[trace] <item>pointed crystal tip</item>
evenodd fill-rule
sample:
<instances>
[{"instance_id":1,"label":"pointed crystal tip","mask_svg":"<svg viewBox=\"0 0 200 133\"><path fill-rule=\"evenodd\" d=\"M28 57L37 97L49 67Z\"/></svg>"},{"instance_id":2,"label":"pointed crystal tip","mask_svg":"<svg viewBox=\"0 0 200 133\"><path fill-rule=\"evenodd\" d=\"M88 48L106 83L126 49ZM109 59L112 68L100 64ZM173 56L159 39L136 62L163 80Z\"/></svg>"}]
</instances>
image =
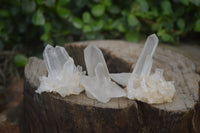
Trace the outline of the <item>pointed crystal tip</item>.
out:
<instances>
[{"instance_id":1,"label":"pointed crystal tip","mask_svg":"<svg viewBox=\"0 0 200 133\"><path fill-rule=\"evenodd\" d=\"M104 67L104 71L106 72L106 76L108 77L108 73L109 74L107 66L102 52L97 46L93 45L88 45L84 50L84 58L87 70L89 76L95 76L95 69L98 63L102 63Z\"/></svg>"},{"instance_id":2,"label":"pointed crystal tip","mask_svg":"<svg viewBox=\"0 0 200 133\"><path fill-rule=\"evenodd\" d=\"M156 34L154 33L150 35L147 37L153 39L153 38L157 40L158 40L158 38Z\"/></svg>"}]
</instances>

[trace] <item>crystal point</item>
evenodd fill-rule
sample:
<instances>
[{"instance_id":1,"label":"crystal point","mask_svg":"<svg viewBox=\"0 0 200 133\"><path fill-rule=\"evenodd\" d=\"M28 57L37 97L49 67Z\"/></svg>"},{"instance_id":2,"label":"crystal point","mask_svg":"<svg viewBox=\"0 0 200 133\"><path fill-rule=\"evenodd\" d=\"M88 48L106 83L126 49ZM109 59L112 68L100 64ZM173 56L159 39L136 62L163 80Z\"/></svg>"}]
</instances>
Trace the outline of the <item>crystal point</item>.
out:
<instances>
[{"instance_id":1,"label":"crystal point","mask_svg":"<svg viewBox=\"0 0 200 133\"><path fill-rule=\"evenodd\" d=\"M107 77L109 77L109 74L107 66L103 55L100 49L98 48L94 45L88 45L84 50L84 57L86 65L87 71L89 76L95 76L95 69L98 63L102 63L104 67L103 69L104 69L106 76Z\"/></svg>"},{"instance_id":2,"label":"crystal point","mask_svg":"<svg viewBox=\"0 0 200 133\"><path fill-rule=\"evenodd\" d=\"M143 73L145 75L148 74L151 69L152 65L152 62L150 61L150 57L153 57L155 50L158 44L158 39L156 35L154 34L153 34L149 36L148 37L146 41L143 49L141 53L137 62L133 71L133 74L139 76L142 74L142 72L146 72L148 73Z\"/></svg>"},{"instance_id":3,"label":"crystal point","mask_svg":"<svg viewBox=\"0 0 200 133\"><path fill-rule=\"evenodd\" d=\"M68 60L69 56L65 49L63 47L57 46L55 48L50 45L47 45L45 48L44 52L43 53L44 60L46 65L47 69L49 75L53 75L55 76L59 73L60 73L61 70L65 62Z\"/></svg>"},{"instance_id":4,"label":"crystal point","mask_svg":"<svg viewBox=\"0 0 200 133\"><path fill-rule=\"evenodd\" d=\"M126 95L125 91L120 87L118 85L111 81L106 63L102 53L100 49L93 45L89 45L84 51L84 57L88 74L88 76L83 76L81 82L81 83L84 87L86 91L87 96L91 98L94 98L101 102L105 103L109 101L111 98L116 97L121 97Z\"/></svg>"}]
</instances>

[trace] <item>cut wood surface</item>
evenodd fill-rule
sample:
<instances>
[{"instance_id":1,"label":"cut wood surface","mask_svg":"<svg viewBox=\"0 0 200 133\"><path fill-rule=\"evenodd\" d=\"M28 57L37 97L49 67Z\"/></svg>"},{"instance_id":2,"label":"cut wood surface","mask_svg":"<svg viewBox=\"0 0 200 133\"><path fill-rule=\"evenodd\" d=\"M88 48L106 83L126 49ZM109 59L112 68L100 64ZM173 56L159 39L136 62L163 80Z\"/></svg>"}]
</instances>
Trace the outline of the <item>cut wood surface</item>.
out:
<instances>
[{"instance_id":1,"label":"cut wood surface","mask_svg":"<svg viewBox=\"0 0 200 133\"><path fill-rule=\"evenodd\" d=\"M160 133L171 132L181 132L185 133L196 132L196 133L200 132L199 125L200 121L199 96L199 85L200 77L196 72L196 66L192 61L180 54L164 48L158 47L155 53L152 71L153 73L156 68L164 69L164 76L166 80L175 81L176 92L173 101L174 102L154 105L150 105L142 102L130 100L126 98L117 98L113 99L107 103L101 103L86 96L84 92L78 95L67 96L63 98L59 94L51 93L42 93L41 95L34 92L39 87L39 77L47 74L45 66L42 60L35 58L31 58L25 69L25 77L24 100L23 106L24 110L21 117L21 128L22 132L103 132L143 132L147 133L156 132ZM85 71L85 66L83 54L83 49L90 44L96 45L102 49L104 55L110 72L131 72L144 45L135 44L122 41L87 41L83 42L71 43L65 45L68 52L74 59L76 64L83 66Z\"/></svg>"}]
</instances>

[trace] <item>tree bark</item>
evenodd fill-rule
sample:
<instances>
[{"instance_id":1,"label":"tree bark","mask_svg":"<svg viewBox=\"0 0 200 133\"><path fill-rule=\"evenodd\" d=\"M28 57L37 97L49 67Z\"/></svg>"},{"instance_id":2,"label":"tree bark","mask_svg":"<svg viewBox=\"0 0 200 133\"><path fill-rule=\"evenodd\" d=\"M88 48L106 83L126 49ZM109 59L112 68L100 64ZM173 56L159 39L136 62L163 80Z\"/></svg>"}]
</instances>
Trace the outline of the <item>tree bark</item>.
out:
<instances>
[{"instance_id":1,"label":"tree bark","mask_svg":"<svg viewBox=\"0 0 200 133\"><path fill-rule=\"evenodd\" d=\"M79 95L74 95L63 97L55 93L42 93L41 95L34 92L39 87L39 77L43 75L47 75L46 69L43 61L34 57L30 59L28 64L25 69L25 81L23 107L23 111L21 115L21 131L25 133L39 133L43 132L54 133L58 132L62 133L71 132L120 132L153 133L174 133L178 132L185 133L200 133L200 120L199 85L200 77L196 72L196 66L192 61L182 55L171 51L167 49L158 47L154 57L153 72L156 68L160 68L164 69L164 76L167 80L171 80L175 81L176 92L173 101L174 102L161 104L152 104L152 105L137 101L130 100L126 98L115 98L107 103L101 103L86 96L84 92ZM74 59L76 64L83 66L86 71L83 55L83 49L90 44L96 45L102 49L104 55L110 72L131 72L143 47L144 46L123 41L89 41L85 42L81 42L66 44L66 48L68 52Z\"/></svg>"}]
</instances>

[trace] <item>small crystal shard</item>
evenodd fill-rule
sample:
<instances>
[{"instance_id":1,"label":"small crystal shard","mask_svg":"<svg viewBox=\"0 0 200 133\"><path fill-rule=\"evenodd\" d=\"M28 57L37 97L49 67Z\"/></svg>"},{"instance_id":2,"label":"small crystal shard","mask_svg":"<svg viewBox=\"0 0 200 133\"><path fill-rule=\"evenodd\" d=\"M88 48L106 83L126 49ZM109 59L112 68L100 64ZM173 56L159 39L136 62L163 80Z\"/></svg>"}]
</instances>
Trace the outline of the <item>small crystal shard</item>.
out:
<instances>
[{"instance_id":1,"label":"small crystal shard","mask_svg":"<svg viewBox=\"0 0 200 133\"><path fill-rule=\"evenodd\" d=\"M43 53L44 59L48 73L48 76L42 76L40 79L40 85L38 89L36 91L37 93L41 93L45 91L48 92L56 92L60 94L61 96L65 97L66 95L75 94L79 94L83 89L80 84L81 76L83 75L82 68L81 70L79 66L77 68L75 65L73 60L67 53L63 47L57 46L55 48L49 45L47 45Z\"/></svg>"},{"instance_id":2,"label":"small crystal shard","mask_svg":"<svg viewBox=\"0 0 200 133\"><path fill-rule=\"evenodd\" d=\"M93 45L89 45L84 51L84 55L88 76L83 76L81 82L81 83L84 87L86 91L87 96L91 98L94 98L101 102L105 103L109 101L111 98L116 97L121 97L126 95L125 91L120 87L118 85L111 81L111 79L109 75L108 69L102 53L100 49Z\"/></svg>"}]
</instances>

